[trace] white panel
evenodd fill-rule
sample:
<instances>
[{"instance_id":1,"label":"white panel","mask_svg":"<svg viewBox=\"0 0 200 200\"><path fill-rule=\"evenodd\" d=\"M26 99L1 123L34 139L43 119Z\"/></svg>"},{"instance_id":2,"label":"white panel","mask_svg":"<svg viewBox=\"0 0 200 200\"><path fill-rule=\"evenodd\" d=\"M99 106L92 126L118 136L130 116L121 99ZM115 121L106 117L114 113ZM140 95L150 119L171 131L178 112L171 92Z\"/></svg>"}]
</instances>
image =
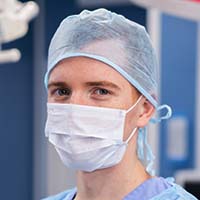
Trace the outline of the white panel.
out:
<instances>
[{"instance_id":1,"label":"white panel","mask_svg":"<svg viewBox=\"0 0 200 200\"><path fill-rule=\"evenodd\" d=\"M146 8L156 8L163 12L183 18L200 21L200 3L188 0L131 0L133 3Z\"/></svg>"},{"instance_id":2,"label":"white panel","mask_svg":"<svg viewBox=\"0 0 200 200\"><path fill-rule=\"evenodd\" d=\"M152 40L153 45L156 51L158 59L158 74L160 74L160 66L159 64L161 59L160 56L160 17L160 13L158 10L154 9L149 9L147 12L147 28L149 33ZM154 165L156 170L156 174L159 174L159 125L151 124L149 124L148 129L148 137L150 145L155 156L156 157L154 163L155 163ZM158 97L160 93L159 89L158 88ZM157 84L160 85L160 84L161 83Z\"/></svg>"},{"instance_id":3,"label":"white panel","mask_svg":"<svg viewBox=\"0 0 200 200\"><path fill-rule=\"evenodd\" d=\"M199 182L200 178L200 170L180 170L178 171L177 171L175 175L176 183L180 184L180 185L184 186L184 185L186 181L191 182Z\"/></svg>"},{"instance_id":4,"label":"white panel","mask_svg":"<svg viewBox=\"0 0 200 200\"><path fill-rule=\"evenodd\" d=\"M33 171L34 175L33 180L33 199L36 200L41 199L41 197L45 196L46 192L46 141L44 135L44 126L46 115L46 93L44 89L43 79L46 69L46 62L45 45L44 40L45 42L45 29L44 31L45 26L45 22L44 15L45 17L44 8L44 1L38 1L40 8L40 13L34 22L34 67L33 71L34 83L34 99L33 101L34 105L33 111L34 119L33 130L34 128L33 135L33 152L34 152Z\"/></svg>"},{"instance_id":5,"label":"white panel","mask_svg":"<svg viewBox=\"0 0 200 200\"><path fill-rule=\"evenodd\" d=\"M174 117L170 119L167 123L167 142L168 140L167 148L167 152L170 159L175 159L177 160L182 159L186 159L188 152L187 142L188 136L188 125L189 127L188 120L184 117L180 116L178 117Z\"/></svg>"}]
</instances>

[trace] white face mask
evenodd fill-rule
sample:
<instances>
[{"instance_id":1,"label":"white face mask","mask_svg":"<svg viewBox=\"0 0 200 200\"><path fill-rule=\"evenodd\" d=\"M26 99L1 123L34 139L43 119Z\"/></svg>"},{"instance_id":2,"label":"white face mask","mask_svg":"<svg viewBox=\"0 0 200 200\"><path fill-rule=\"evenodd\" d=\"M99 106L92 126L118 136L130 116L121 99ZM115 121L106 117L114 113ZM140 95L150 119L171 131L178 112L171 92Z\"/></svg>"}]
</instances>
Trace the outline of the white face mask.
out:
<instances>
[{"instance_id":1,"label":"white face mask","mask_svg":"<svg viewBox=\"0 0 200 200\"><path fill-rule=\"evenodd\" d=\"M122 159L129 141L137 130L137 128L134 129L127 140L123 142L123 137L126 114L136 106L143 96L141 96L132 107L126 111L124 110L89 106L72 104L65 104L47 103L47 109L48 115L46 125L45 133L49 140L54 146L64 164L68 167L79 170L90 172L99 169L107 168L118 164Z\"/></svg>"}]
</instances>

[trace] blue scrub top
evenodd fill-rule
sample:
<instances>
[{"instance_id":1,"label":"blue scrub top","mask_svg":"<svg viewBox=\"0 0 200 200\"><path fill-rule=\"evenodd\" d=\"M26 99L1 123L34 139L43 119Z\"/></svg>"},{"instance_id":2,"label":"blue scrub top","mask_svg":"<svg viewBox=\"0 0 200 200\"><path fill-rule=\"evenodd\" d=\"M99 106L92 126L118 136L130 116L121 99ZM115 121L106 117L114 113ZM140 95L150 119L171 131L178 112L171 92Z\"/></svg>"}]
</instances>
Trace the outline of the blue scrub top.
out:
<instances>
[{"instance_id":1,"label":"blue scrub top","mask_svg":"<svg viewBox=\"0 0 200 200\"><path fill-rule=\"evenodd\" d=\"M123 200L198 200L193 196L187 192L181 187L173 182L174 181L170 178L165 179L161 177L156 177L147 180L136 188L123 198ZM65 191L54 196L49 197L42 200L73 200L75 197L77 192L77 188L73 188L73 189Z\"/></svg>"}]
</instances>

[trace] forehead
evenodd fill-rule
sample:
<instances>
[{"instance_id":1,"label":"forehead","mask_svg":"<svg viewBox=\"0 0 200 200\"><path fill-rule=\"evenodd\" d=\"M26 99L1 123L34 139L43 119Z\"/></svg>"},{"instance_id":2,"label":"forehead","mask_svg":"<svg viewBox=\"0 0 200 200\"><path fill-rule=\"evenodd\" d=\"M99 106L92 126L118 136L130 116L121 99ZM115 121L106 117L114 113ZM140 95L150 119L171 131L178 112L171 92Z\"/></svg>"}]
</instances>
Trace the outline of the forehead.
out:
<instances>
[{"instance_id":1,"label":"forehead","mask_svg":"<svg viewBox=\"0 0 200 200\"><path fill-rule=\"evenodd\" d=\"M73 80L80 81L106 81L115 82L115 83L123 86L127 86L128 85L132 87L128 81L118 72L110 66L100 61L91 58L83 57L75 57L71 58L68 58L61 61L57 64L50 74L49 78L49 82L54 81L69 81Z\"/></svg>"}]
</instances>

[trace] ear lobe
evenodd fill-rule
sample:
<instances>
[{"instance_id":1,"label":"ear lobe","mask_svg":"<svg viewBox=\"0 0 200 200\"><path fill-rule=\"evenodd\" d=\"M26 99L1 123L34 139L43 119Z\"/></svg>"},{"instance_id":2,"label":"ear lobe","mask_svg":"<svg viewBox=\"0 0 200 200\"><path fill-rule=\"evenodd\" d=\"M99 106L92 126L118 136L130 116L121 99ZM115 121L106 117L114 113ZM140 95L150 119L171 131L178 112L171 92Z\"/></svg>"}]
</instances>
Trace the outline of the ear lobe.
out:
<instances>
[{"instance_id":1,"label":"ear lobe","mask_svg":"<svg viewBox=\"0 0 200 200\"><path fill-rule=\"evenodd\" d=\"M155 111L155 109L153 105L147 100L145 100L142 106L141 110L141 114L140 114L138 119L137 122L137 126L141 128L147 125L149 121L153 115Z\"/></svg>"}]
</instances>

